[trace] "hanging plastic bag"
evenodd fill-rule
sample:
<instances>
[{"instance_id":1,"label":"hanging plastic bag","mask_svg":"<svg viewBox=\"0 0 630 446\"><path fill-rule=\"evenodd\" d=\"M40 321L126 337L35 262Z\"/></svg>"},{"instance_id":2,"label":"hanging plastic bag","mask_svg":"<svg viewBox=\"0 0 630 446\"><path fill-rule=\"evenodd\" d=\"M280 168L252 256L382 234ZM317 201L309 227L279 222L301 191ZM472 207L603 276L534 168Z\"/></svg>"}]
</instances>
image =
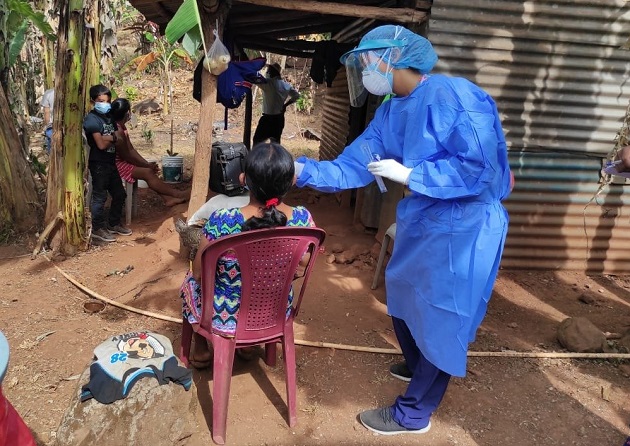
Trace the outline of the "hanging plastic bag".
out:
<instances>
[{"instance_id":1,"label":"hanging plastic bag","mask_svg":"<svg viewBox=\"0 0 630 446\"><path fill-rule=\"evenodd\" d=\"M218 27L218 22L213 32L215 39L207 53L204 62L204 67L213 74L217 76L227 70L231 58L228 50L219 38Z\"/></svg>"}]
</instances>

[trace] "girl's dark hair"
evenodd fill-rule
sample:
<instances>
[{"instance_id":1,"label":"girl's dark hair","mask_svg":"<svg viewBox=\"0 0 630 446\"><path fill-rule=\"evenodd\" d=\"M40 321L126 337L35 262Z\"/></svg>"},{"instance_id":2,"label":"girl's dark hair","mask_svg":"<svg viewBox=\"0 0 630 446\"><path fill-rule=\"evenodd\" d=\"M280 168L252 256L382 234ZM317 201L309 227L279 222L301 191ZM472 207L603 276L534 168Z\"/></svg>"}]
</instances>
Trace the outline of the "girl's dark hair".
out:
<instances>
[{"instance_id":1,"label":"girl's dark hair","mask_svg":"<svg viewBox=\"0 0 630 446\"><path fill-rule=\"evenodd\" d=\"M105 86L101 84L91 86L89 92L90 98L93 102L94 101L100 96L105 94L106 95L111 99L111 93L110 89Z\"/></svg>"},{"instance_id":2,"label":"girl's dark hair","mask_svg":"<svg viewBox=\"0 0 630 446\"><path fill-rule=\"evenodd\" d=\"M287 216L277 208L292 186L295 173L293 157L283 146L274 142L263 142L255 145L245 159L244 169L246 184L250 191L251 196L261 203L265 204L262 217L251 217L243 225L242 231L280 226L285 226L287 222Z\"/></svg>"},{"instance_id":3,"label":"girl's dark hair","mask_svg":"<svg viewBox=\"0 0 630 446\"><path fill-rule=\"evenodd\" d=\"M130 103L127 99L123 98L119 98L112 101L111 106L110 115L114 122L122 121L124 119L126 114L130 111L131 107Z\"/></svg>"}]
</instances>

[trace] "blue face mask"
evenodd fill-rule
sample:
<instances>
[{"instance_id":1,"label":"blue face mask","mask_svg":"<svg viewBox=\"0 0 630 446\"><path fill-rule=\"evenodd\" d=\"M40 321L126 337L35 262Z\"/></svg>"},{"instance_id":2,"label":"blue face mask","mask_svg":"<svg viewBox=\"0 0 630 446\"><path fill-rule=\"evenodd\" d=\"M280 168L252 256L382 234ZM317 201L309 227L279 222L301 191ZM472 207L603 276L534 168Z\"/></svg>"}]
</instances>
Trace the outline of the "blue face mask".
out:
<instances>
[{"instance_id":1,"label":"blue face mask","mask_svg":"<svg viewBox=\"0 0 630 446\"><path fill-rule=\"evenodd\" d=\"M94 110L102 114L106 114L110 111L111 107L111 103L100 102L98 102L94 104Z\"/></svg>"}]
</instances>

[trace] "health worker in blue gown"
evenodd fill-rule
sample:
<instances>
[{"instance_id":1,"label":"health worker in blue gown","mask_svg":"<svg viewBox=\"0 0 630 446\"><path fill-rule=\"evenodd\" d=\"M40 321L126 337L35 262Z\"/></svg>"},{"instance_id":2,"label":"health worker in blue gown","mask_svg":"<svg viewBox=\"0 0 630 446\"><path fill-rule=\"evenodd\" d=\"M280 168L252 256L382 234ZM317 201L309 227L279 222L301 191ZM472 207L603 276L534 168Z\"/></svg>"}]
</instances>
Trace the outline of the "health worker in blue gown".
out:
<instances>
[{"instance_id":1,"label":"health worker in blue gown","mask_svg":"<svg viewBox=\"0 0 630 446\"><path fill-rule=\"evenodd\" d=\"M365 35L356 48L342 56L341 60L346 66L352 105L360 106L368 92L378 96L394 94L393 98L383 103L364 132L332 162L301 158L296 161L297 184L326 192L363 187L374 181L376 175L404 184L410 190L397 206L397 229L393 253L386 270L387 307L406 362L390 367L392 375L409 383L406 393L398 397L393 405L360 413L360 420L365 427L380 434L423 433L430 429L430 419L443 397L451 376L465 377L467 350L485 314L499 266L508 227L508 214L501 203L511 192L512 178L508 164L505 140L495 102L486 92L467 80L430 73L439 58L428 40L400 26L387 25L376 28Z\"/></svg>"}]
</instances>

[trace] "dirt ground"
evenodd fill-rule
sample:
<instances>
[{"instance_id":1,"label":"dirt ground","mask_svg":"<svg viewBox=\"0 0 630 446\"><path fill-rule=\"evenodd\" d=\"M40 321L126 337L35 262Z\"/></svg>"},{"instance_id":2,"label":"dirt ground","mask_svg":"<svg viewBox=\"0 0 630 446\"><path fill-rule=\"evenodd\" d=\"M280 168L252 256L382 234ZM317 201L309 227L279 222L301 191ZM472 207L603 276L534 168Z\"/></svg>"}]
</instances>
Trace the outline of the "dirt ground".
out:
<instances>
[{"instance_id":1,"label":"dirt ground","mask_svg":"<svg viewBox=\"0 0 630 446\"><path fill-rule=\"evenodd\" d=\"M470 358L467 378L452 380L443 403L432 419L433 429L423 436L377 437L362 427L355 417L359 412L391 403L406 385L388 375L389 365L400 360L400 356L298 346L298 425L292 429L287 426L283 367L268 368L260 359L245 363L237 358L231 388L227 440L233 445L428 445L437 446L554 445L621 446L630 432L630 361L508 358ZM189 264L179 254L179 238L173 227L175 218L186 218L187 205L166 208L158 196L148 189L139 189L139 214L132 224L133 235L106 246L97 246L71 259L49 261L42 255L31 261L32 240L0 247L0 328L10 341L11 357L3 391L33 431L41 445L53 445L58 424L77 391L77 376L90 364L93 348L110 336L143 328L167 335L178 349L181 326L108 306L99 314L86 314L81 304L90 299L62 276L55 265L92 290L120 303L179 318L180 302L177 291ZM488 311L471 351L564 351L556 339L556 325L566 317L585 316L603 331L621 333L630 330L630 276L588 276L579 272L501 270ZM319 258L297 322L296 339L385 348L397 347L386 309L384 284L370 291L376 261L369 254L349 265L328 264L324 254ZM351 225L353 210L341 207L336 196L321 194L314 200L310 191L295 189L288 201L294 204L307 202L317 224L328 231L326 247L360 245L374 252L374 232ZM189 187L197 106L184 92L176 96L176 149L186 157L186 182L178 187ZM168 145L167 124L156 115L142 115L131 134L137 148L148 157L159 157ZM317 142L301 138L300 128L318 126L318 116L289 116L283 143L295 152L317 156ZM198 425L209 445L211 371L195 371L194 377L204 416ZM232 111L229 131L219 131L218 137L236 141L242 133L240 114ZM157 83L150 79L135 79L145 99L157 92ZM596 293L597 299L587 305L577 299L585 291ZM176 77L183 92L193 76L185 73ZM152 128L152 143L142 135ZM165 422L178 414L165 414Z\"/></svg>"}]
</instances>

